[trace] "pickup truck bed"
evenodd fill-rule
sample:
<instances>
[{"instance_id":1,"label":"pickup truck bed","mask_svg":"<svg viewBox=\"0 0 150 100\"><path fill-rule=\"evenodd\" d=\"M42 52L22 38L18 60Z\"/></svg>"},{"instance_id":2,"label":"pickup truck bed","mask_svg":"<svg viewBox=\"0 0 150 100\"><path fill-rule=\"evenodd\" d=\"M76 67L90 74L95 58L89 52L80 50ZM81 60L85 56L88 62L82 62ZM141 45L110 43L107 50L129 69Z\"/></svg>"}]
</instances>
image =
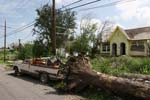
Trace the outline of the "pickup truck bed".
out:
<instances>
[{"instance_id":1,"label":"pickup truck bed","mask_svg":"<svg viewBox=\"0 0 150 100\"><path fill-rule=\"evenodd\" d=\"M39 64L32 64L31 61L16 61L13 66L14 66L15 74L18 75L20 73L30 74L31 75L40 77L41 82L46 83L47 83L49 79L53 79L57 80L59 79L63 79L63 75L60 73L61 71L59 67L61 66L53 66L54 64L53 65L41 64L37 63Z\"/></svg>"}]
</instances>

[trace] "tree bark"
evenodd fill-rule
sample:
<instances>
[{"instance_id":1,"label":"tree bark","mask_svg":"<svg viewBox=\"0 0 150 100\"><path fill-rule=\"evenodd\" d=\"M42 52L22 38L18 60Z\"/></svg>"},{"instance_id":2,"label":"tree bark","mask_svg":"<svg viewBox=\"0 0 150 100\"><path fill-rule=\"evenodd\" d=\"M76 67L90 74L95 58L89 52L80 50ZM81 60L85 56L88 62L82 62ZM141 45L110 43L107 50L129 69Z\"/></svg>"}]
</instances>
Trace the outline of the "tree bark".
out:
<instances>
[{"instance_id":1,"label":"tree bark","mask_svg":"<svg viewBox=\"0 0 150 100\"><path fill-rule=\"evenodd\" d=\"M134 80L139 79L150 81L150 75L146 75L138 74L133 74L125 73L118 76L130 79L136 79Z\"/></svg>"},{"instance_id":2,"label":"tree bark","mask_svg":"<svg viewBox=\"0 0 150 100\"><path fill-rule=\"evenodd\" d=\"M117 77L108 75L94 71L92 69L92 65L90 63L88 58L81 56L77 56L79 57L71 57L66 64L66 66L69 66L69 72L70 70L68 77L69 81L67 85L68 86L68 90L81 89L89 85L91 85L95 86L99 88L105 89L117 94L118 95L128 96L137 98L145 100L150 100L150 85L146 85L141 83L141 82L134 81L126 78Z\"/></svg>"}]
</instances>

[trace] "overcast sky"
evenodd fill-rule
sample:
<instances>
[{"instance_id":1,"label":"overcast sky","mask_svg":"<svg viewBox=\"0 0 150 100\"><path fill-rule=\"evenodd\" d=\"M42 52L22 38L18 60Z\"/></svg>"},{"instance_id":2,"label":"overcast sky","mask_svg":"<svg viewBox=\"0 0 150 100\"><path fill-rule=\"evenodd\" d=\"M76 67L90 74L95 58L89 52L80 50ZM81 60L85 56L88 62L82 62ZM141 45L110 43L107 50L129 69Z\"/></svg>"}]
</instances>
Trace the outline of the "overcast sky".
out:
<instances>
[{"instance_id":1,"label":"overcast sky","mask_svg":"<svg viewBox=\"0 0 150 100\"><path fill-rule=\"evenodd\" d=\"M121 1L119 0L102 0L98 2L81 8L75 9L73 10L77 11L77 18L76 22L80 22L80 20L83 16L88 15L96 22L100 22L108 19L113 21L118 25L119 25L124 28L132 28L139 27L150 26L150 4L149 2L150 0L125 0L130 2L123 2L119 4L113 6L105 7L89 10L83 10L90 7L92 7L99 6L105 4L117 1ZM7 28L7 33L8 33L16 29L33 21L36 17L36 9L47 3L51 4L51 0L0 0L0 25L4 25L4 21L6 18L7 22L7 26L12 28ZM7 44L10 44L19 40L17 39L22 39L22 42L26 42L34 39L31 34L32 26L31 28L10 36L8 36L7 40ZM59 8L63 6L78 0L56 0L56 4L57 8ZM3 38L2 38L4 31L3 27L0 27L0 47L3 46ZM72 7L89 2L95 0L83 0L83 1L77 4L70 6L71 7Z\"/></svg>"}]
</instances>

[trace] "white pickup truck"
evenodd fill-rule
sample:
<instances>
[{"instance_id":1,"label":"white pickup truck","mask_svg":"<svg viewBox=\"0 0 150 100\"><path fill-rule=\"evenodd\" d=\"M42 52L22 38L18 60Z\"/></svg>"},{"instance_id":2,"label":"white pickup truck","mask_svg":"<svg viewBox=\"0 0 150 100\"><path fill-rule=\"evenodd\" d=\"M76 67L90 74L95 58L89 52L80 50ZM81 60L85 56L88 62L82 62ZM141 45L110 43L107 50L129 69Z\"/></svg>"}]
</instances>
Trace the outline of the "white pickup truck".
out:
<instances>
[{"instance_id":1,"label":"white pickup truck","mask_svg":"<svg viewBox=\"0 0 150 100\"><path fill-rule=\"evenodd\" d=\"M63 79L63 74L60 72L62 71L60 67L61 67L61 62L58 60L53 61L46 59L33 59L35 60L27 59L29 60L20 61L16 61L13 66L14 71L15 75L24 74L28 74L39 77L40 81L43 83L47 83L49 79Z\"/></svg>"}]
</instances>

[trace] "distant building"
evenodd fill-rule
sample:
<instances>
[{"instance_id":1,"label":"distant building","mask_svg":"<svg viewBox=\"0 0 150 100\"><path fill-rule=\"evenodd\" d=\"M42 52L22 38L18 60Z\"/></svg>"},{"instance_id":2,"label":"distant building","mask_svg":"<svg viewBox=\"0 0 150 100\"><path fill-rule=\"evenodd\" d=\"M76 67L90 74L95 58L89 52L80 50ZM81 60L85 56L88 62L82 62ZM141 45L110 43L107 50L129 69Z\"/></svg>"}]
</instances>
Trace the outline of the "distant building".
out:
<instances>
[{"instance_id":1,"label":"distant building","mask_svg":"<svg viewBox=\"0 0 150 100\"><path fill-rule=\"evenodd\" d=\"M3 46L1 49L0 47L0 52L4 51L4 50ZM8 48L10 47L6 48L6 51L10 49Z\"/></svg>"},{"instance_id":2,"label":"distant building","mask_svg":"<svg viewBox=\"0 0 150 100\"><path fill-rule=\"evenodd\" d=\"M150 54L150 27L144 27L140 28L130 29L125 30L121 28L118 26L111 34L109 38L108 37L107 41L103 42L101 46L102 46L101 49L101 54L109 56L119 56L123 55L134 56L149 56Z\"/></svg>"}]
</instances>

